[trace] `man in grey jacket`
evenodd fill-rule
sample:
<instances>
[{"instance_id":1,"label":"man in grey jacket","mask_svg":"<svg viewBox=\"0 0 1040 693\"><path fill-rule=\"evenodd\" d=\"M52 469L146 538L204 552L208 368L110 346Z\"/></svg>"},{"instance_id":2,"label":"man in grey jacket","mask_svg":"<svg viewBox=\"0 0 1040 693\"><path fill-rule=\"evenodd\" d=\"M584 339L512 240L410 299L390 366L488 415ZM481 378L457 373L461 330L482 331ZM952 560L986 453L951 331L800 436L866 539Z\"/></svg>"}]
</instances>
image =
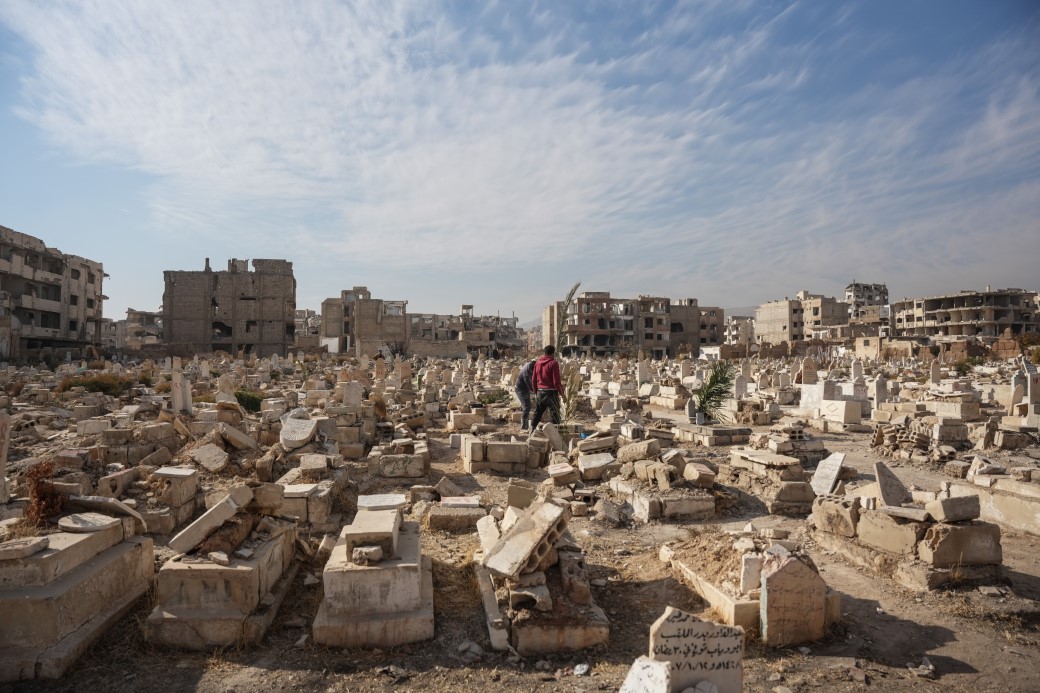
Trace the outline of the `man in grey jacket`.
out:
<instances>
[{"instance_id":1,"label":"man in grey jacket","mask_svg":"<svg viewBox=\"0 0 1040 693\"><path fill-rule=\"evenodd\" d=\"M519 372L515 386L514 392L521 406L522 419L521 424L521 430L528 430L531 413L532 374L535 361L533 360L524 365Z\"/></svg>"}]
</instances>

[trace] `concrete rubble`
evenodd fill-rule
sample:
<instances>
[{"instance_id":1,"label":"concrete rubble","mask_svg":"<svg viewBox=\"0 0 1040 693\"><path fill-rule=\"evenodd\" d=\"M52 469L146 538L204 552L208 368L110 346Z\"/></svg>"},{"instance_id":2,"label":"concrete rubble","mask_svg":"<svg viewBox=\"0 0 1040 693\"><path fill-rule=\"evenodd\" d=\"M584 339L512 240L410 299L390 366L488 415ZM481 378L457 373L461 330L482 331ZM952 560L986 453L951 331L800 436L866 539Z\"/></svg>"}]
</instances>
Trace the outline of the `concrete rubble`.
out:
<instances>
[{"instance_id":1,"label":"concrete rubble","mask_svg":"<svg viewBox=\"0 0 1040 693\"><path fill-rule=\"evenodd\" d=\"M8 395L0 397L3 474L0 478L0 617L17 626L0 632L0 681L59 677L151 588L156 596L140 636L157 646L197 650L261 644L298 582L315 591L316 612L297 615L315 645L382 650L432 639L450 614L434 613L436 549L479 543L479 550L458 560L475 583L484 611L491 651L522 658L588 651L611 641L611 621L596 601L611 594L612 584L590 580L596 538L632 531L690 531L693 543L671 542L661 552L673 575L714 609L718 624L670 607L650 630L649 656L637 659L621 690L682 690L705 683L720 691L742 689L745 633L753 633L768 648L819 642L841 618L841 596L828 586L809 553L829 550L865 571L919 591L970 584L995 587L1004 583L1002 531L1040 534L1040 465L1035 453L1040 389L1026 359L967 374L922 361L894 363L839 354L791 355L768 352L734 363L735 384L713 421L694 406L712 365L706 358L561 358L564 374L576 389L563 421L520 431L518 407L508 397L523 361L509 357L407 358L380 349L377 356L287 353L286 357L236 353L91 363L69 361L49 369L6 367ZM772 528L717 532L704 527L740 514L769 519ZM901 465L942 479L921 489L901 483Z\"/></svg>"}]
</instances>

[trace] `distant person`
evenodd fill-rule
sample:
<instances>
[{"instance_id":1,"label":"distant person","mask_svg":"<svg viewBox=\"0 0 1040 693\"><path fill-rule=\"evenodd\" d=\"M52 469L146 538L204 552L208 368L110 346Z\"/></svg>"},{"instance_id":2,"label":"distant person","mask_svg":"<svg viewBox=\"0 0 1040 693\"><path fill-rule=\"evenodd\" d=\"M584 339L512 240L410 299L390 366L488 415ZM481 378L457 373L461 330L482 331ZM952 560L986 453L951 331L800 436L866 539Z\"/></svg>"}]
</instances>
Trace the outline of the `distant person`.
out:
<instances>
[{"instance_id":1,"label":"distant person","mask_svg":"<svg viewBox=\"0 0 1040 693\"><path fill-rule=\"evenodd\" d=\"M522 419L521 422L521 430L528 430L531 413L532 377L534 366L537 360L532 360L520 368L514 390L514 392L521 406Z\"/></svg>"},{"instance_id":2,"label":"distant person","mask_svg":"<svg viewBox=\"0 0 1040 693\"><path fill-rule=\"evenodd\" d=\"M560 423L560 398L562 391L562 387L559 363L554 357L555 349L553 345L545 346L544 355L535 360L532 377L532 386L536 394L536 405L534 417L530 427L532 431L537 426L546 410L549 409L554 424Z\"/></svg>"}]
</instances>

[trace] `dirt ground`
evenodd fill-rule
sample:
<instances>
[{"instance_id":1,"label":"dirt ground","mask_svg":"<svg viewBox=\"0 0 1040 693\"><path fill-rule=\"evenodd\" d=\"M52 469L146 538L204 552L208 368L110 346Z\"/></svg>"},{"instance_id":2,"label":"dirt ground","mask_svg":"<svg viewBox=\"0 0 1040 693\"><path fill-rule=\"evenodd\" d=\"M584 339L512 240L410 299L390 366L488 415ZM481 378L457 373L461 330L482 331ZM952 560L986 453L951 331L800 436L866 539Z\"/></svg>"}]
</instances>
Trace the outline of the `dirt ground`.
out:
<instances>
[{"instance_id":1,"label":"dirt ground","mask_svg":"<svg viewBox=\"0 0 1040 693\"><path fill-rule=\"evenodd\" d=\"M305 565L262 646L205 653L184 653L150 647L143 639L141 625L152 605L146 600L114 627L60 681L17 684L2 690L27 691L108 691L187 690L234 692L285 690L316 691L458 691L468 689L542 691L617 690L636 656L647 653L649 627L669 605L710 617L705 603L658 560L661 543L688 538L689 530L681 525L655 525L610 529L588 518L573 518L569 528L585 550L595 598L611 619L610 645L582 653L523 658L491 651L470 559L478 545L476 536L423 532L423 549L434 565L436 639L386 651L336 650L301 641L321 599L321 584L304 586L307 574L320 575L320 565ZM803 691L1040 691L1040 538L1004 532L1002 541L1009 594L1001 598L987 597L970 588L919 595L843 562L839 557L809 544L810 553L829 585L843 594L842 621L824 640L804 648L767 649L751 639L744 660L745 690L781 693ZM504 505L506 478L483 473L465 478L456 451L449 449L445 431L430 431L433 481L448 474L459 484ZM871 480L874 460L865 435L821 435L831 451L847 452L846 461ZM739 529L752 519L759 528L782 527L804 539L804 519L754 515L738 505L716 522L722 529ZM922 489L937 488L941 477L936 471L893 465L899 478ZM919 664L925 656L936 667L936 680L917 677L906 666ZM465 663L459 645L474 641L486 652L479 662ZM588 675L574 675L575 664L590 664ZM546 476L541 469L528 477L538 482Z\"/></svg>"}]
</instances>

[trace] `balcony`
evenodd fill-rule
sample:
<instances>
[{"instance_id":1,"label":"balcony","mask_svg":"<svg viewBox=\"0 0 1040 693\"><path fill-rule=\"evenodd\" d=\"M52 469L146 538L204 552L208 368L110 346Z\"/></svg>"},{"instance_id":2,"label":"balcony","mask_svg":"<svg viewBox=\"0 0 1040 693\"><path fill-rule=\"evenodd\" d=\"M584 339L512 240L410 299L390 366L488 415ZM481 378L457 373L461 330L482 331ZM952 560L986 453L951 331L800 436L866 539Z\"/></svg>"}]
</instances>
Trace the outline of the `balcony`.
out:
<instances>
[{"instance_id":1,"label":"balcony","mask_svg":"<svg viewBox=\"0 0 1040 693\"><path fill-rule=\"evenodd\" d=\"M24 294L16 299L15 305L30 310L37 310L57 313L61 313L64 305L59 301L50 300L32 296L27 294Z\"/></svg>"}]
</instances>

